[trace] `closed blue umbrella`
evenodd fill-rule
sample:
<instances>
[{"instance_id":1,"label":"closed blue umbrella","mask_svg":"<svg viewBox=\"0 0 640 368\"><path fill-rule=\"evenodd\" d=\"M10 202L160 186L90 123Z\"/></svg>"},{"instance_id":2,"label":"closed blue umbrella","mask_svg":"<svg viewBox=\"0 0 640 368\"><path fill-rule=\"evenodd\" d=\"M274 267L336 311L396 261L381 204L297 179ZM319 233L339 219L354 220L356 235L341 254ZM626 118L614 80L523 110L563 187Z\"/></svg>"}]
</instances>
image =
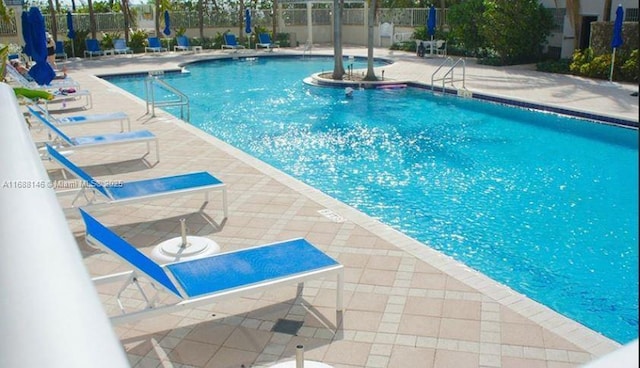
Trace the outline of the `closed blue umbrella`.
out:
<instances>
[{"instance_id":1,"label":"closed blue umbrella","mask_svg":"<svg viewBox=\"0 0 640 368\"><path fill-rule=\"evenodd\" d=\"M29 12L23 12L21 16L22 26L22 34L24 41L24 45L23 52L28 56L32 57L32 53L31 49L32 45L31 34L31 29L29 20L28 16Z\"/></svg>"},{"instance_id":2,"label":"closed blue umbrella","mask_svg":"<svg viewBox=\"0 0 640 368\"><path fill-rule=\"evenodd\" d=\"M611 46L613 50L612 53L612 59L611 63L610 76L609 80L612 81L613 76L613 72L615 61L615 55L616 49L623 45L622 30L622 25L624 17L624 11L621 4L619 5L616 11L616 16L614 24L612 41L611 42Z\"/></svg>"},{"instance_id":3,"label":"closed blue umbrella","mask_svg":"<svg viewBox=\"0 0 640 368\"><path fill-rule=\"evenodd\" d=\"M251 18L250 10L249 9L245 9L245 33L250 34L252 33ZM250 36L249 39L249 48L251 48L250 40Z\"/></svg>"},{"instance_id":4,"label":"closed blue umbrella","mask_svg":"<svg viewBox=\"0 0 640 368\"><path fill-rule=\"evenodd\" d=\"M168 10L165 10L164 15L164 19L165 27L163 31L163 33L167 36L169 36L171 34L170 25L171 27L170 16Z\"/></svg>"},{"instance_id":5,"label":"closed blue umbrella","mask_svg":"<svg viewBox=\"0 0 640 368\"><path fill-rule=\"evenodd\" d=\"M436 8L432 5L429 9L427 21L427 33L431 36L432 40L435 34L436 28Z\"/></svg>"},{"instance_id":6,"label":"closed blue umbrella","mask_svg":"<svg viewBox=\"0 0 640 368\"><path fill-rule=\"evenodd\" d=\"M67 36L71 41L72 47L71 46L72 52L72 56L75 57L74 42L75 36L76 36L73 23L73 19L71 11L67 11L66 18L67 25L68 29Z\"/></svg>"},{"instance_id":7,"label":"closed blue umbrella","mask_svg":"<svg viewBox=\"0 0 640 368\"><path fill-rule=\"evenodd\" d=\"M435 34L436 28L436 9L432 4L429 9L427 21L427 32L431 37L430 50L430 54L433 54L433 39Z\"/></svg>"},{"instance_id":8,"label":"closed blue umbrella","mask_svg":"<svg viewBox=\"0 0 640 368\"><path fill-rule=\"evenodd\" d=\"M31 7L28 14L30 32L31 34L31 49L32 55L30 56L34 59L35 63L29 70L29 74L39 85L47 85L55 78L55 72L47 61L47 45L44 19L38 7Z\"/></svg>"}]
</instances>

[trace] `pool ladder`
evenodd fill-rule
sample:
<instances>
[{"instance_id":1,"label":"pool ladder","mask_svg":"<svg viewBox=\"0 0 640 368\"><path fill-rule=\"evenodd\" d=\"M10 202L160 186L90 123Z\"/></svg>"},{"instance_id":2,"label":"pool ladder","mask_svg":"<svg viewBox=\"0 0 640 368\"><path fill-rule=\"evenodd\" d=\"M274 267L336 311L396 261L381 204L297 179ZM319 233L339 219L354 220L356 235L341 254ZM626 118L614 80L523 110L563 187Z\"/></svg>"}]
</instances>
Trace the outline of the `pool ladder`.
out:
<instances>
[{"instance_id":1,"label":"pool ladder","mask_svg":"<svg viewBox=\"0 0 640 368\"><path fill-rule=\"evenodd\" d=\"M163 80L159 78L164 75L164 71L151 71L145 81L145 90L147 114L151 113L151 117L155 117L155 107L163 107L180 106L180 118L186 121L190 121L190 106L188 97L183 93ZM154 85L155 84L175 95L176 99L157 101L155 100ZM185 108L186 110L186 119L185 116Z\"/></svg>"},{"instance_id":2,"label":"pool ladder","mask_svg":"<svg viewBox=\"0 0 640 368\"><path fill-rule=\"evenodd\" d=\"M303 49L303 53L302 57L304 58L308 51L309 55L311 55L312 50L313 46L312 43L308 42L304 45Z\"/></svg>"},{"instance_id":3,"label":"pool ladder","mask_svg":"<svg viewBox=\"0 0 640 368\"><path fill-rule=\"evenodd\" d=\"M460 58L454 62L451 57L447 57L434 72L431 77L431 89L435 91L435 83L441 81L442 81L442 93L445 93L446 89L445 87L448 81L453 87L455 82L462 82L462 88L457 90L457 94L462 97L471 97L471 92L465 88L466 66L464 59ZM462 74L461 78L456 79L454 72L457 66L462 68ZM445 67L449 68L439 77L437 77L438 73Z\"/></svg>"}]
</instances>

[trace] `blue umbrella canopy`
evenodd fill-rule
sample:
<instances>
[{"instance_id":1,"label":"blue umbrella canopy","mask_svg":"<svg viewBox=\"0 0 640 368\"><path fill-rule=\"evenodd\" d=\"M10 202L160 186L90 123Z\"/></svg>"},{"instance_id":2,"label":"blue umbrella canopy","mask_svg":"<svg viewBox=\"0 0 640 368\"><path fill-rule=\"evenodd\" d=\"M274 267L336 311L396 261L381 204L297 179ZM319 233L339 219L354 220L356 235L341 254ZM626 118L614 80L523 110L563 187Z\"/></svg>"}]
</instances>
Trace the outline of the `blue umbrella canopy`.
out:
<instances>
[{"instance_id":1,"label":"blue umbrella canopy","mask_svg":"<svg viewBox=\"0 0 640 368\"><path fill-rule=\"evenodd\" d=\"M623 45L622 30L622 26L624 15L624 11L622 5L619 5L616 11L616 16L614 24L612 41L611 42L611 48L618 48Z\"/></svg>"},{"instance_id":2,"label":"blue umbrella canopy","mask_svg":"<svg viewBox=\"0 0 640 368\"><path fill-rule=\"evenodd\" d=\"M622 25L624 17L624 11L621 4L619 5L616 11L616 17L614 22L613 35L611 43L612 50L612 58L610 70L610 75L609 80L612 81L613 77L613 73L615 61L615 53L616 49L623 45L622 30Z\"/></svg>"},{"instance_id":3,"label":"blue umbrella canopy","mask_svg":"<svg viewBox=\"0 0 640 368\"><path fill-rule=\"evenodd\" d=\"M251 16L250 11L249 9L245 9L245 33L249 34L252 33Z\"/></svg>"},{"instance_id":4,"label":"blue umbrella canopy","mask_svg":"<svg viewBox=\"0 0 640 368\"><path fill-rule=\"evenodd\" d=\"M67 11L66 17L67 27L68 28L67 37L71 39L75 39L75 32L74 28L72 15L71 11Z\"/></svg>"},{"instance_id":5,"label":"blue umbrella canopy","mask_svg":"<svg viewBox=\"0 0 640 368\"><path fill-rule=\"evenodd\" d=\"M168 10L165 10L164 13L164 19L165 27L163 31L163 33L167 36L169 36L171 33L170 27L171 25L170 16Z\"/></svg>"},{"instance_id":6,"label":"blue umbrella canopy","mask_svg":"<svg viewBox=\"0 0 640 368\"><path fill-rule=\"evenodd\" d=\"M436 26L436 8L432 5L429 9L427 21L427 32L432 38L435 34Z\"/></svg>"},{"instance_id":7,"label":"blue umbrella canopy","mask_svg":"<svg viewBox=\"0 0 640 368\"><path fill-rule=\"evenodd\" d=\"M22 26L22 34L25 44L23 50L24 53L32 58L32 49L31 49L33 41L31 39L31 29L28 14L29 16L29 12L23 12L21 16Z\"/></svg>"},{"instance_id":8,"label":"blue umbrella canopy","mask_svg":"<svg viewBox=\"0 0 640 368\"><path fill-rule=\"evenodd\" d=\"M47 61L47 45L44 19L38 7L31 7L28 14L30 32L31 34L31 50L32 54L31 56L35 62L35 65L30 68L29 74L39 85L46 85L50 83L55 76L55 72Z\"/></svg>"}]
</instances>

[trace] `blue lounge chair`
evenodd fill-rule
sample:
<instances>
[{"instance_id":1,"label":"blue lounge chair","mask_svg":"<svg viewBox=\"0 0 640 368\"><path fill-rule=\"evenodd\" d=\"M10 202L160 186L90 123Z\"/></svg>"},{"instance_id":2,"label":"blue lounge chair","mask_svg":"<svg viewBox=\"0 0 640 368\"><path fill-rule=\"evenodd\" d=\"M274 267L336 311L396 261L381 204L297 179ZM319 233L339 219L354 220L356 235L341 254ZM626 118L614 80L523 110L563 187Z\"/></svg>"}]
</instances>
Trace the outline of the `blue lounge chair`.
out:
<instances>
[{"instance_id":1,"label":"blue lounge chair","mask_svg":"<svg viewBox=\"0 0 640 368\"><path fill-rule=\"evenodd\" d=\"M174 46L174 51L188 51L192 50L189 41L188 37L184 36L177 36L176 39L177 43L178 44Z\"/></svg>"},{"instance_id":2,"label":"blue lounge chair","mask_svg":"<svg viewBox=\"0 0 640 368\"><path fill-rule=\"evenodd\" d=\"M105 185L74 164L66 157L50 145L45 144L49 158L57 162L66 170L82 181L83 185L71 203L72 208L79 198L83 197L87 203L83 206L91 206L96 207L104 205L113 205L149 201L179 195L186 195L196 193L205 193L205 202L208 202L208 193L217 190L222 190L222 198L224 215L226 219L228 212L226 187L223 182L207 172L194 172L164 177L125 182L119 182L112 185ZM97 197L103 197L102 202Z\"/></svg>"},{"instance_id":3,"label":"blue lounge chair","mask_svg":"<svg viewBox=\"0 0 640 368\"><path fill-rule=\"evenodd\" d=\"M49 90L60 88L67 88L72 87L76 88L80 86L76 81L69 77L62 79L54 79L47 85L40 85L34 80L30 80L19 72L11 63L6 63L5 67L6 73L10 76L12 80L19 84L23 87L27 88Z\"/></svg>"},{"instance_id":4,"label":"blue lounge chair","mask_svg":"<svg viewBox=\"0 0 640 368\"><path fill-rule=\"evenodd\" d=\"M117 54L133 54L133 50L129 47L126 45L126 41L123 39L115 39L114 42L114 53Z\"/></svg>"},{"instance_id":5,"label":"blue lounge chair","mask_svg":"<svg viewBox=\"0 0 640 368\"><path fill-rule=\"evenodd\" d=\"M188 37L186 36L178 36L176 37L177 43L176 47L175 45L174 47L174 51L191 51L198 52L202 51L202 46L193 46L191 45Z\"/></svg>"},{"instance_id":6,"label":"blue lounge chair","mask_svg":"<svg viewBox=\"0 0 640 368\"><path fill-rule=\"evenodd\" d=\"M98 40L97 39L93 39L87 38L85 41L86 50L85 48L84 53L85 59L88 55L90 59L94 56L101 56L105 54L105 53L101 48Z\"/></svg>"},{"instance_id":7,"label":"blue lounge chair","mask_svg":"<svg viewBox=\"0 0 640 368\"><path fill-rule=\"evenodd\" d=\"M161 46L160 39L157 37L148 37L147 41L149 45L145 47L145 54L147 51L154 52L163 52L167 51L167 49Z\"/></svg>"},{"instance_id":8,"label":"blue lounge chair","mask_svg":"<svg viewBox=\"0 0 640 368\"><path fill-rule=\"evenodd\" d=\"M60 58L65 60L69 59L68 58L67 54L64 49L64 45L63 41L56 41L55 44L55 57L56 59Z\"/></svg>"},{"instance_id":9,"label":"blue lounge chair","mask_svg":"<svg viewBox=\"0 0 640 368\"><path fill-rule=\"evenodd\" d=\"M176 312L183 309L196 307L269 290L285 285L298 284L298 295L300 296L305 281L330 276L337 276L336 308L339 314L343 309L343 280L344 266L333 259L304 239L294 239L191 260L161 265L157 263L99 222L85 211L80 209L86 228L86 239L89 244L99 246L129 264L134 270L92 279L95 284L102 284L120 281L126 282L117 295L122 314L110 317L113 324L126 323L161 314ZM126 311L120 298L125 289L135 283L147 304L142 310ZM150 280L156 295L148 295L137 285L139 276L144 276ZM156 305L161 290L178 298L177 303Z\"/></svg>"},{"instance_id":10,"label":"blue lounge chair","mask_svg":"<svg viewBox=\"0 0 640 368\"><path fill-rule=\"evenodd\" d=\"M256 44L256 49L261 48L266 48L268 52L269 51L272 51L274 47L279 47L279 45L272 42L272 40L269 34L267 33L259 33L258 36L258 41Z\"/></svg>"},{"instance_id":11,"label":"blue lounge chair","mask_svg":"<svg viewBox=\"0 0 640 368\"><path fill-rule=\"evenodd\" d=\"M136 143L146 143L147 149L145 156L149 154L151 150L151 143L155 143L157 163L159 160L159 146L157 137L148 130L135 131L107 134L89 136L71 137L67 135L62 131L52 122L47 119L44 114L32 106L27 106L29 113L33 116L53 133L58 137L53 142L61 142L64 146L76 149L98 147L108 145Z\"/></svg>"},{"instance_id":12,"label":"blue lounge chair","mask_svg":"<svg viewBox=\"0 0 640 368\"><path fill-rule=\"evenodd\" d=\"M35 110L47 117L48 120L61 127L68 126L74 126L86 124L113 122L120 122L120 132L125 131L124 127L125 121L127 125L127 131L131 131L131 124L129 116L123 112L102 113L98 114L80 115L66 116L57 118L51 115L40 105L32 104L31 107Z\"/></svg>"},{"instance_id":13,"label":"blue lounge chair","mask_svg":"<svg viewBox=\"0 0 640 368\"><path fill-rule=\"evenodd\" d=\"M234 50L246 48L242 45L238 44L237 40L235 35L231 33L224 33L223 38L224 42L221 47L223 49L234 49Z\"/></svg>"}]
</instances>

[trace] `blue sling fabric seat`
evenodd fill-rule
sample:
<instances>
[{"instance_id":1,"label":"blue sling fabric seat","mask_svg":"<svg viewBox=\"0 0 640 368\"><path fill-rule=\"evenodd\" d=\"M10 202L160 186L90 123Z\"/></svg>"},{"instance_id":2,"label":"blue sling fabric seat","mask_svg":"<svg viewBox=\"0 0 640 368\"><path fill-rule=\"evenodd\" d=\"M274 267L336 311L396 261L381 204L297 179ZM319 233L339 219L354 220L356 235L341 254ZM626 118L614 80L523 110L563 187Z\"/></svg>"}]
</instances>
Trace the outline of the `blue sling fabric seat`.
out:
<instances>
[{"instance_id":1,"label":"blue sling fabric seat","mask_svg":"<svg viewBox=\"0 0 640 368\"><path fill-rule=\"evenodd\" d=\"M231 33L225 33L223 36L224 43L221 46L222 49L234 49L234 50L246 48L242 45L238 44L237 40L235 35Z\"/></svg>"},{"instance_id":2,"label":"blue sling fabric seat","mask_svg":"<svg viewBox=\"0 0 640 368\"><path fill-rule=\"evenodd\" d=\"M208 192L222 190L222 198L224 215L225 219L228 214L226 185L217 178L207 172L197 172L133 181L123 181L108 185L102 183L80 168L47 143L46 148L50 158L58 163L65 169L84 182L81 188L72 202L72 207L78 198L83 197L87 201L86 206L123 204L154 200L172 196L185 195L205 192L205 201L208 202ZM96 197L102 197L104 201L99 201ZM94 196L86 195L89 190Z\"/></svg>"},{"instance_id":3,"label":"blue sling fabric seat","mask_svg":"<svg viewBox=\"0 0 640 368\"><path fill-rule=\"evenodd\" d=\"M38 111L32 106L27 106L30 114L57 136L57 140L68 147L72 147L77 149L82 148L89 148L107 145L137 143L146 143L147 149L145 156L151 152L151 143L155 143L156 155L157 163L160 159L159 154L159 145L157 137L151 132L147 130L131 131L116 133L86 136L71 137L66 134L55 124L46 118L44 113Z\"/></svg>"},{"instance_id":4,"label":"blue sling fabric seat","mask_svg":"<svg viewBox=\"0 0 640 368\"><path fill-rule=\"evenodd\" d=\"M145 47L145 54L147 51L156 52L162 52L167 51L167 48L162 47L161 44L160 39L157 37L148 37L147 41L148 45L148 46Z\"/></svg>"},{"instance_id":5,"label":"blue sling fabric seat","mask_svg":"<svg viewBox=\"0 0 640 368\"><path fill-rule=\"evenodd\" d=\"M130 312L125 311L120 302L122 314L111 317L112 323L122 323L213 303L228 298L251 294L290 284L299 284L298 293L302 291L303 283L307 280L335 275L337 279L336 290L336 310L340 313L343 309L343 266L306 240L301 238L278 242L205 257L196 259L160 265L106 227L81 208L80 212L86 227L86 238L88 243L102 248L130 265L133 271L96 278L93 281L98 284L122 280L126 281L117 297L119 301L122 293L129 284L137 284L139 276L145 276L152 282L157 295L147 296L142 288L137 288L148 303L143 309ZM178 298L178 302L171 304L155 305L160 289Z\"/></svg>"}]
</instances>

